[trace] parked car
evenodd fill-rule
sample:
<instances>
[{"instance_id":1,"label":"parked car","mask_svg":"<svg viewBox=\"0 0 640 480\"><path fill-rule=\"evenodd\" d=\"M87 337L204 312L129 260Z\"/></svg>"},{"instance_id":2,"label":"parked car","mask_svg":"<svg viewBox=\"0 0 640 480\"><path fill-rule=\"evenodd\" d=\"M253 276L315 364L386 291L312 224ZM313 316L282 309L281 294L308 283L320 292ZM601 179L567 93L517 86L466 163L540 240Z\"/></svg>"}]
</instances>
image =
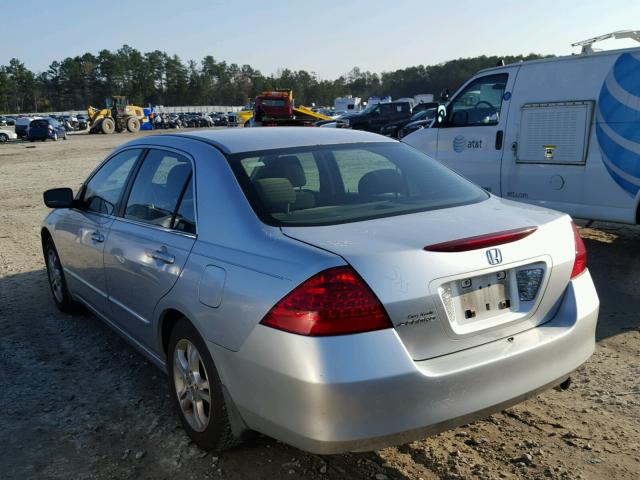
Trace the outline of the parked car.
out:
<instances>
[{"instance_id":1,"label":"parked car","mask_svg":"<svg viewBox=\"0 0 640 480\"><path fill-rule=\"evenodd\" d=\"M415 113L408 118L405 118L391 122L383 126L380 131L381 134L395 138L398 138L398 131L408 123L416 121L421 120L429 116L432 120L435 115L435 110L420 110L416 113Z\"/></svg>"},{"instance_id":2,"label":"parked car","mask_svg":"<svg viewBox=\"0 0 640 480\"><path fill-rule=\"evenodd\" d=\"M27 140L32 141L39 140L43 141L50 139L56 141L60 138L67 140L67 134L66 130L56 119L50 118L34 119L30 123L27 132Z\"/></svg>"},{"instance_id":3,"label":"parked car","mask_svg":"<svg viewBox=\"0 0 640 480\"><path fill-rule=\"evenodd\" d=\"M410 118L412 113L411 104L408 102L388 102L375 104L358 113L346 114L337 120L337 126L342 128L347 127L354 129L380 133L381 128L385 125L392 122L403 120Z\"/></svg>"},{"instance_id":4,"label":"parked car","mask_svg":"<svg viewBox=\"0 0 640 480\"><path fill-rule=\"evenodd\" d=\"M171 396L187 434L204 449L222 449L236 444L247 429L258 431L305 450L323 454L375 448L419 438L482 417L565 381L593 352L599 301L587 268L585 247L570 216L538 207L520 205L493 196L408 145L379 135L342 129L268 128L215 130L143 137L119 147L89 176L75 197L68 187L44 192L45 204L54 209L43 222L41 236L53 301L66 313L82 303L167 372Z\"/></svg>"},{"instance_id":5,"label":"parked car","mask_svg":"<svg viewBox=\"0 0 640 480\"><path fill-rule=\"evenodd\" d=\"M424 115L417 120L409 122L402 127L397 131L397 138L401 139L413 132L422 128L427 128L431 126L434 122L437 111L436 109L429 109L431 110L426 110Z\"/></svg>"},{"instance_id":6,"label":"parked car","mask_svg":"<svg viewBox=\"0 0 640 480\"><path fill-rule=\"evenodd\" d=\"M32 120L37 119L42 117L18 117L15 122L15 132L19 138L26 138L29 127Z\"/></svg>"},{"instance_id":7,"label":"parked car","mask_svg":"<svg viewBox=\"0 0 640 480\"><path fill-rule=\"evenodd\" d=\"M6 127L0 127L0 143L5 143L10 140L16 140L18 137L14 130L11 129Z\"/></svg>"},{"instance_id":8,"label":"parked car","mask_svg":"<svg viewBox=\"0 0 640 480\"><path fill-rule=\"evenodd\" d=\"M15 120L13 117L1 116L0 117L0 126L15 126Z\"/></svg>"}]
</instances>

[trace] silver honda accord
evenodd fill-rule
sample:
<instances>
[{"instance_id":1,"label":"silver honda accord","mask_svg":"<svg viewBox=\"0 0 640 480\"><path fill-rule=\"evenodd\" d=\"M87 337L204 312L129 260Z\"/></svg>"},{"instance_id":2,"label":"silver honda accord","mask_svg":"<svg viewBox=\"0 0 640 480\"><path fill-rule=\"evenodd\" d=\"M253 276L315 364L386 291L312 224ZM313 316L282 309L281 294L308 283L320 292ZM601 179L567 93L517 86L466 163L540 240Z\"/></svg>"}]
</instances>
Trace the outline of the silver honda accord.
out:
<instances>
[{"instance_id":1,"label":"silver honda accord","mask_svg":"<svg viewBox=\"0 0 640 480\"><path fill-rule=\"evenodd\" d=\"M69 188L47 190L44 203L53 209L41 227L42 244L53 298L59 309L69 313L82 304L124 337L167 373L173 399L186 432L202 448L219 450L236 445L247 431L256 430L307 451L322 453L367 450L417 439L498 411L550 387L562 384L592 354L599 301L586 265L586 251L574 224L566 214L503 200L489 194L408 145L374 134L340 129L294 128L261 128L141 137L117 149L92 173L74 196Z\"/></svg>"}]
</instances>

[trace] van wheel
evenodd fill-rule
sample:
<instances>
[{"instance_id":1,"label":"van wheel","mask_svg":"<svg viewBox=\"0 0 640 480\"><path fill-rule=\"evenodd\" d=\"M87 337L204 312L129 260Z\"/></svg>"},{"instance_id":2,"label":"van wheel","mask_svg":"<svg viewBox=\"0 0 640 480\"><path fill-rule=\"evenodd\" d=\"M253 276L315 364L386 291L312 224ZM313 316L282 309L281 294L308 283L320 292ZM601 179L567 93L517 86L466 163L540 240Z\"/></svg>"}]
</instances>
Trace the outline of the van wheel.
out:
<instances>
[{"instance_id":1,"label":"van wheel","mask_svg":"<svg viewBox=\"0 0 640 480\"><path fill-rule=\"evenodd\" d=\"M240 439L233 434L219 376L206 345L195 328L186 318L181 318L173 329L169 342L167 361L168 374L172 400L176 407L183 426L191 439L203 449L219 451L231 448L240 443Z\"/></svg>"},{"instance_id":2,"label":"van wheel","mask_svg":"<svg viewBox=\"0 0 640 480\"><path fill-rule=\"evenodd\" d=\"M58 309L65 313L72 313L78 310L80 306L78 302L74 301L68 289L62 266L56 249L53 241L50 237L45 240L44 247L44 254L49 283L54 301Z\"/></svg>"}]
</instances>

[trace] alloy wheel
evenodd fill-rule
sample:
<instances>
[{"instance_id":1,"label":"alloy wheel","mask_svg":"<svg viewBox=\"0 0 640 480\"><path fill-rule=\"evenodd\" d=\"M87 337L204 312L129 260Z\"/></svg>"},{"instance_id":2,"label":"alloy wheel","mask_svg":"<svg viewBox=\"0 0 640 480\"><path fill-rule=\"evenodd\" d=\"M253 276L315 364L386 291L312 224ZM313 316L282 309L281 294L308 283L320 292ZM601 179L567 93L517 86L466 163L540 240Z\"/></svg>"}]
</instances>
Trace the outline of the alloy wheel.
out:
<instances>
[{"instance_id":1,"label":"alloy wheel","mask_svg":"<svg viewBox=\"0 0 640 480\"><path fill-rule=\"evenodd\" d=\"M204 431L210 422L211 410L211 391L204 363L195 345L186 339L180 339L176 345L174 353L173 372L175 390L180 408L185 418L192 429L198 432Z\"/></svg>"},{"instance_id":2,"label":"alloy wheel","mask_svg":"<svg viewBox=\"0 0 640 480\"><path fill-rule=\"evenodd\" d=\"M48 275L52 291L56 299L60 303L64 302L63 276L60 264L58 260L57 254L53 248L49 248L47 256Z\"/></svg>"}]
</instances>

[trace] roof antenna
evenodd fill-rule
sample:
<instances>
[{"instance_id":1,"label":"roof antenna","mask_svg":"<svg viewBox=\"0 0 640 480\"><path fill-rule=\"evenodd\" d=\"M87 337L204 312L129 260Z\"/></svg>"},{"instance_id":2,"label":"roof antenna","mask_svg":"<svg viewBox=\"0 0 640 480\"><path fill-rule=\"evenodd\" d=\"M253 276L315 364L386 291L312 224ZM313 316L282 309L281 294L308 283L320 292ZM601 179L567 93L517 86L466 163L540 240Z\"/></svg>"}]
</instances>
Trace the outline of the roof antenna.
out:
<instances>
[{"instance_id":1,"label":"roof antenna","mask_svg":"<svg viewBox=\"0 0 640 480\"><path fill-rule=\"evenodd\" d=\"M502 58L497 62L496 67L498 67L505 66L505 62L503 58Z\"/></svg>"}]
</instances>

